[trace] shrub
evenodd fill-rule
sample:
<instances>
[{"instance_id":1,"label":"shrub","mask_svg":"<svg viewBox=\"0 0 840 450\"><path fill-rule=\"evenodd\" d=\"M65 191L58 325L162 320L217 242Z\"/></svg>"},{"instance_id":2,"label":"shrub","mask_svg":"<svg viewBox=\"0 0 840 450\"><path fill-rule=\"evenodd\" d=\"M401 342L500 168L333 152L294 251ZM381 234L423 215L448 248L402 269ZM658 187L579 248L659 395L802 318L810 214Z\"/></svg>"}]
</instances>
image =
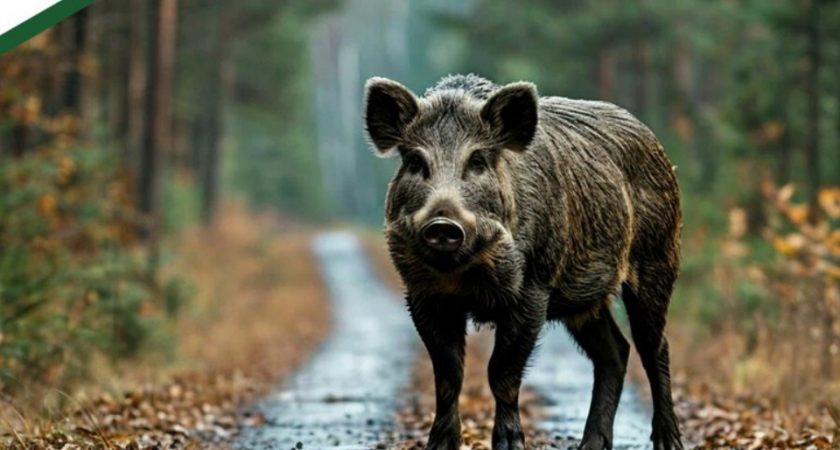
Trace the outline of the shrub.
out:
<instances>
[{"instance_id":1,"label":"shrub","mask_svg":"<svg viewBox=\"0 0 840 450\"><path fill-rule=\"evenodd\" d=\"M174 287L158 288L157 281L147 276L145 260L135 244L135 229L138 222L116 158L104 148L64 148L57 146L0 163L0 392L12 392L21 384L47 384L60 387L87 374L87 363L94 352L105 354L114 359L136 355L159 327L165 311L182 300L166 301L166 293L181 295L183 289Z\"/></svg>"}]
</instances>

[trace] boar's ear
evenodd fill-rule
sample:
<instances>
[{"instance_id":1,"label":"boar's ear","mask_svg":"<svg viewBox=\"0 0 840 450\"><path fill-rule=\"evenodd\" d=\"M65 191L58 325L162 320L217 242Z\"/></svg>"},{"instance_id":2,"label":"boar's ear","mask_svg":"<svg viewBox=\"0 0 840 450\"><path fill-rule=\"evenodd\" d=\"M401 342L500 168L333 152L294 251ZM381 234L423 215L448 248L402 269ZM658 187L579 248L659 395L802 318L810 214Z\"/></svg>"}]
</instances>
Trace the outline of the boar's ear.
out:
<instances>
[{"instance_id":1,"label":"boar's ear","mask_svg":"<svg viewBox=\"0 0 840 450\"><path fill-rule=\"evenodd\" d=\"M519 82L506 85L494 93L486 102L481 111L481 119L489 125L499 140L500 146L517 151L523 151L529 145L535 134L538 121L538 98L536 87L531 83Z\"/></svg>"},{"instance_id":2,"label":"boar's ear","mask_svg":"<svg viewBox=\"0 0 840 450\"><path fill-rule=\"evenodd\" d=\"M405 129L416 116L419 111L417 100L413 93L399 83L388 79L375 77L367 82L365 90L365 124L368 138L378 152L378 156L387 157L396 154L395 148L401 143Z\"/></svg>"}]
</instances>

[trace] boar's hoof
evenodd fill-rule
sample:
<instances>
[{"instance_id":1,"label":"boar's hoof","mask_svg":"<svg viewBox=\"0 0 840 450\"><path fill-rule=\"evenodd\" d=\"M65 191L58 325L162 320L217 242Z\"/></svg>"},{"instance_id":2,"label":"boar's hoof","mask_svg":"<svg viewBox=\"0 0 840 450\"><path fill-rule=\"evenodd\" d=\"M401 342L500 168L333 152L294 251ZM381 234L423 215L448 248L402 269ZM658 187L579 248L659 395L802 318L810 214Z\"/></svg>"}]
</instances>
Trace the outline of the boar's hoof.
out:
<instances>
[{"instance_id":1,"label":"boar's hoof","mask_svg":"<svg viewBox=\"0 0 840 450\"><path fill-rule=\"evenodd\" d=\"M680 439L680 434L676 422L676 418L671 421L665 422L654 421L654 430L651 436L654 450L683 450L684 447Z\"/></svg>"},{"instance_id":2,"label":"boar's hoof","mask_svg":"<svg viewBox=\"0 0 840 450\"><path fill-rule=\"evenodd\" d=\"M459 450L461 443L460 420L454 420L447 423L435 423L432 428L429 438L424 450Z\"/></svg>"},{"instance_id":3,"label":"boar's hoof","mask_svg":"<svg viewBox=\"0 0 840 450\"><path fill-rule=\"evenodd\" d=\"M458 450L460 447L460 435L459 439L431 440L427 443L424 450Z\"/></svg>"},{"instance_id":4,"label":"boar's hoof","mask_svg":"<svg viewBox=\"0 0 840 450\"><path fill-rule=\"evenodd\" d=\"M584 439L580 446L579 445L578 450L610 450L612 447L610 440L599 434Z\"/></svg>"},{"instance_id":5,"label":"boar's hoof","mask_svg":"<svg viewBox=\"0 0 840 450\"><path fill-rule=\"evenodd\" d=\"M493 433L493 450L524 450L524 434L520 428L496 428Z\"/></svg>"},{"instance_id":6,"label":"boar's hoof","mask_svg":"<svg viewBox=\"0 0 840 450\"><path fill-rule=\"evenodd\" d=\"M654 440L654 450L682 450L684 449L683 445L679 439L669 438L660 439Z\"/></svg>"}]
</instances>

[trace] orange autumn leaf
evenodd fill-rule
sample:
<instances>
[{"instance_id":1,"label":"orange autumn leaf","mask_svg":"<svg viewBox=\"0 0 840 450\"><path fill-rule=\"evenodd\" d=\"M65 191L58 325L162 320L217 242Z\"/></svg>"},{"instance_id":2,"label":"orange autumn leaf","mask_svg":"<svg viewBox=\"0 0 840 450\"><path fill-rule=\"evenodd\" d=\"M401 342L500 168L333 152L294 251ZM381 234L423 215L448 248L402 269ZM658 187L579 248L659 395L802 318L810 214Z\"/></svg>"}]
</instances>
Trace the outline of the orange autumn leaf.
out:
<instances>
[{"instance_id":1,"label":"orange autumn leaf","mask_svg":"<svg viewBox=\"0 0 840 450\"><path fill-rule=\"evenodd\" d=\"M772 143L773 142L777 142L782 136L787 128L784 122L778 121L771 121L764 124L761 131L763 141Z\"/></svg>"},{"instance_id":2,"label":"orange autumn leaf","mask_svg":"<svg viewBox=\"0 0 840 450\"><path fill-rule=\"evenodd\" d=\"M777 237L773 240L773 246L777 251L786 256L791 256L797 254L804 244L804 238L800 235L792 235L787 238Z\"/></svg>"},{"instance_id":3,"label":"orange autumn leaf","mask_svg":"<svg viewBox=\"0 0 840 450\"><path fill-rule=\"evenodd\" d=\"M45 216L49 217L54 215L57 208L57 201L54 195L50 194L43 194L38 200L38 208L41 213Z\"/></svg>"},{"instance_id":4,"label":"orange autumn leaf","mask_svg":"<svg viewBox=\"0 0 840 450\"><path fill-rule=\"evenodd\" d=\"M820 190L818 198L819 203L825 212L832 218L840 218L840 188L836 187Z\"/></svg>"},{"instance_id":5,"label":"orange autumn leaf","mask_svg":"<svg viewBox=\"0 0 840 450\"><path fill-rule=\"evenodd\" d=\"M23 106L22 117L22 121L25 123L33 123L37 121L40 116L42 109L42 101L39 97L31 96L26 99L26 100Z\"/></svg>"},{"instance_id":6,"label":"orange autumn leaf","mask_svg":"<svg viewBox=\"0 0 840 450\"><path fill-rule=\"evenodd\" d=\"M787 216L792 223L798 226L805 224L808 218L809 210L809 205L795 205L790 208L787 212Z\"/></svg>"},{"instance_id":7,"label":"orange autumn leaf","mask_svg":"<svg viewBox=\"0 0 840 450\"><path fill-rule=\"evenodd\" d=\"M75 171L76 167L74 162L71 158L63 157L58 162L58 179L60 184L66 184Z\"/></svg>"},{"instance_id":8,"label":"orange autumn leaf","mask_svg":"<svg viewBox=\"0 0 840 450\"><path fill-rule=\"evenodd\" d=\"M838 280L840 280L840 267L834 266L827 266L823 268L823 272L831 278Z\"/></svg>"}]
</instances>

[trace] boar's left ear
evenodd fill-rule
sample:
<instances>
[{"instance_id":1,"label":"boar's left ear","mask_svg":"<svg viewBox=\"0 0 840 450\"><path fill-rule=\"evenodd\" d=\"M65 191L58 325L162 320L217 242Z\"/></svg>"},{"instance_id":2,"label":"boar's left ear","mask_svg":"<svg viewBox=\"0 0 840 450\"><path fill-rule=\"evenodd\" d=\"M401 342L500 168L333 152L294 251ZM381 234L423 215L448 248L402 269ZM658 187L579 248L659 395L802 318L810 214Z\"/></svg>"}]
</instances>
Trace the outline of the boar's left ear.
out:
<instances>
[{"instance_id":1,"label":"boar's left ear","mask_svg":"<svg viewBox=\"0 0 840 450\"><path fill-rule=\"evenodd\" d=\"M519 151L525 150L532 140L535 134L538 121L538 97L535 85L525 82L519 82L506 85L494 93L486 102L481 111L481 119L494 130L501 146L512 150Z\"/></svg>"},{"instance_id":2,"label":"boar's left ear","mask_svg":"<svg viewBox=\"0 0 840 450\"><path fill-rule=\"evenodd\" d=\"M368 139L376 149L378 156L387 157L395 155L397 146L401 143L405 129L417 115L419 111L417 100L413 93L399 83L388 79L375 77L370 79L366 84L365 91L365 122Z\"/></svg>"}]
</instances>

